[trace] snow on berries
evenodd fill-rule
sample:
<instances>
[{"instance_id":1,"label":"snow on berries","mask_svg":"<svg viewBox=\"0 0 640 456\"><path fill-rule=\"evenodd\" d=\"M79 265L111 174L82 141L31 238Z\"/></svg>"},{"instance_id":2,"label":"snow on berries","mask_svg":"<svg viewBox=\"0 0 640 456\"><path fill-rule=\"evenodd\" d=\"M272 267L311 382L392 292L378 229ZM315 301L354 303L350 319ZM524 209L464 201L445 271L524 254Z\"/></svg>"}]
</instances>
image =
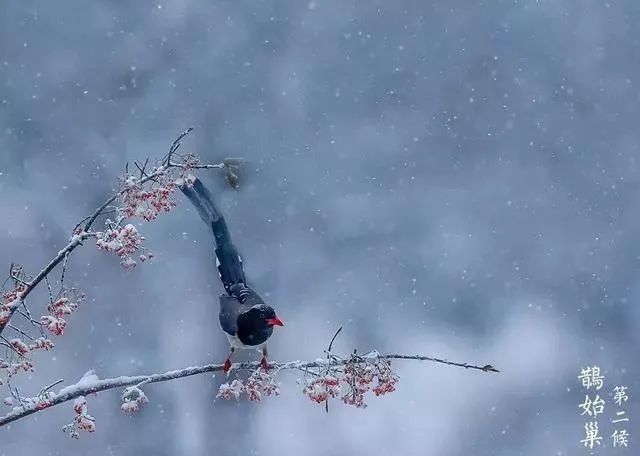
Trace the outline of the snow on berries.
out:
<instances>
[{"instance_id":1,"label":"snow on berries","mask_svg":"<svg viewBox=\"0 0 640 456\"><path fill-rule=\"evenodd\" d=\"M31 359L32 352L36 350L43 350L48 351L54 347L53 342L45 337L41 337L32 340L30 344L25 343L22 339L14 338L8 341L8 346L12 349L10 358L6 360L0 358L0 371L5 370L7 377L11 377L21 372L29 373L34 371L33 363ZM0 384L2 383L0 379Z\"/></svg>"},{"instance_id":2,"label":"snow on berries","mask_svg":"<svg viewBox=\"0 0 640 456\"><path fill-rule=\"evenodd\" d=\"M340 381L336 376L328 374L317 377L308 378L302 392L314 402L318 403L322 403L326 401L330 398L337 398L340 394Z\"/></svg>"},{"instance_id":3,"label":"snow on berries","mask_svg":"<svg viewBox=\"0 0 640 456\"><path fill-rule=\"evenodd\" d=\"M40 337L36 339L29 345L30 350L35 350L42 349L46 351L50 350L54 348L54 344L51 340L44 337Z\"/></svg>"},{"instance_id":4,"label":"snow on berries","mask_svg":"<svg viewBox=\"0 0 640 456\"><path fill-rule=\"evenodd\" d=\"M44 328L56 335L59 336L64 334L64 330L67 324L67 323L64 319L49 315L45 315L41 317L40 322Z\"/></svg>"},{"instance_id":5,"label":"snow on berries","mask_svg":"<svg viewBox=\"0 0 640 456\"><path fill-rule=\"evenodd\" d=\"M132 269L140 262L144 262L153 258L153 254L143 247L144 238L132 223L125 223L129 219L137 219L148 222L155 220L162 213L168 212L176 206L175 193L180 186L191 186L195 181L195 176L189 172L192 166L198 165L197 160L185 160L185 164L176 168L160 166L152 168L149 175L141 171L141 176L127 175L120 179L119 206L115 208L116 216L115 221L109 219L105 221L105 230L93 234L96 238L96 245L98 249L116 254L120 259L121 266L125 269Z\"/></svg>"},{"instance_id":6,"label":"snow on berries","mask_svg":"<svg viewBox=\"0 0 640 456\"><path fill-rule=\"evenodd\" d=\"M366 408L365 395L370 391L379 396L395 391L399 378L391 369L389 360L378 357L380 356L365 358L354 355L342 365L327 365L319 375L305 378L303 392L310 400L316 403L322 403L334 398L340 398L343 403L360 408Z\"/></svg>"},{"instance_id":7,"label":"snow on berries","mask_svg":"<svg viewBox=\"0 0 640 456\"><path fill-rule=\"evenodd\" d=\"M11 311L8 305L0 305L0 325L5 325L9 320L11 316Z\"/></svg>"},{"instance_id":8,"label":"snow on berries","mask_svg":"<svg viewBox=\"0 0 640 456\"><path fill-rule=\"evenodd\" d=\"M338 399L346 404L361 408L367 408L366 395L372 393L376 396L381 396L395 391L399 378L392 370L390 360L383 358L376 351L374 356L359 356L353 353L350 358L344 361L336 357L327 362L313 368L306 368L303 383L302 393L315 403L322 404L331 399ZM242 394L246 394L249 401L259 401L268 396L278 396L280 392L274 375L258 367L244 382L237 378L230 383L226 382L221 385L216 397L227 400L239 400Z\"/></svg>"},{"instance_id":9,"label":"snow on berries","mask_svg":"<svg viewBox=\"0 0 640 456\"><path fill-rule=\"evenodd\" d=\"M106 223L108 227L104 232L98 232L96 235L96 245L98 249L114 253L121 258L121 264L125 269L129 269L135 266L136 262L132 257L137 251L142 249L142 245L145 239L132 224L126 224L123 228L108 219Z\"/></svg>"},{"instance_id":10,"label":"snow on berries","mask_svg":"<svg viewBox=\"0 0 640 456\"><path fill-rule=\"evenodd\" d=\"M74 400L73 406L73 410L75 414L74 421L62 427L63 432L68 432L71 438L78 439L79 437L79 431L84 431L90 433L96 431L95 418L87 413L87 402L84 396L80 396Z\"/></svg>"},{"instance_id":11,"label":"snow on berries","mask_svg":"<svg viewBox=\"0 0 640 456\"><path fill-rule=\"evenodd\" d=\"M125 389L122 395L122 400L121 409L124 413L128 414L132 414L139 411L145 404L149 402L148 398L142 390L137 386L132 386Z\"/></svg>"},{"instance_id":12,"label":"snow on berries","mask_svg":"<svg viewBox=\"0 0 640 456\"><path fill-rule=\"evenodd\" d=\"M220 385L216 398L228 400L234 399L238 401L242 393L246 393L248 400L255 402L260 401L266 397L280 395L280 390L274 376L259 366L255 371L252 372L244 383L239 379L235 379L229 384L228 382Z\"/></svg>"},{"instance_id":13,"label":"snow on berries","mask_svg":"<svg viewBox=\"0 0 640 456\"><path fill-rule=\"evenodd\" d=\"M16 338L9 340L9 343L18 354L23 357L28 355L30 351L29 347L20 339Z\"/></svg>"},{"instance_id":14,"label":"snow on berries","mask_svg":"<svg viewBox=\"0 0 640 456\"><path fill-rule=\"evenodd\" d=\"M176 177L173 172L174 168L166 168L162 166L153 168L150 173L153 179L145 179L144 174L139 177L128 175L120 179L121 183L121 190L120 197L121 207L117 210L123 218L137 218L146 221L151 221L156 219L161 212L168 212L176 206L175 193L178 187L182 185L192 185L195 180L194 176L188 173L188 164L180 169L180 174Z\"/></svg>"},{"instance_id":15,"label":"snow on berries","mask_svg":"<svg viewBox=\"0 0 640 456\"><path fill-rule=\"evenodd\" d=\"M231 384L227 383L224 383L220 385L216 398L219 398L227 400L233 399L238 400L240 396L244 390L244 386L241 380L235 378Z\"/></svg>"},{"instance_id":16,"label":"snow on berries","mask_svg":"<svg viewBox=\"0 0 640 456\"><path fill-rule=\"evenodd\" d=\"M250 401L260 401L263 397L276 396L280 394L278 386L273 375L270 374L262 368L259 368L250 375L245 384L245 391Z\"/></svg>"},{"instance_id":17,"label":"snow on berries","mask_svg":"<svg viewBox=\"0 0 640 456\"><path fill-rule=\"evenodd\" d=\"M85 299L84 295L80 293L74 288L67 290L63 290L63 293L55 300L52 298L50 303L47 308L51 315L44 315L40 317L40 323L44 329L58 336L63 335L68 322L63 318L71 315L78 307L80 302ZM42 348L49 349L43 346Z\"/></svg>"},{"instance_id":18,"label":"snow on berries","mask_svg":"<svg viewBox=\"0 0 640 456\"><path fill-rule=\"evenodd\" d=\"M77 303L70 301L66 296L58 299L54 302L49 305L48 310L52 315L59 318L64 316L71 315L78 305Z\"/></svg>"},{"instance_id":19,"label":"snow on berries","mask_svg":"<svg viewBox=\"0 0 640 456\"><path fill-rule=\"evenodd\" d=\"M8 322L11 317L12 309L19 304L22 292L24 292L27 286L23 284L17 284L14 289L11 290L2 294L0 305L0 325L4 325Z\"/></svg>"}]
</instances>

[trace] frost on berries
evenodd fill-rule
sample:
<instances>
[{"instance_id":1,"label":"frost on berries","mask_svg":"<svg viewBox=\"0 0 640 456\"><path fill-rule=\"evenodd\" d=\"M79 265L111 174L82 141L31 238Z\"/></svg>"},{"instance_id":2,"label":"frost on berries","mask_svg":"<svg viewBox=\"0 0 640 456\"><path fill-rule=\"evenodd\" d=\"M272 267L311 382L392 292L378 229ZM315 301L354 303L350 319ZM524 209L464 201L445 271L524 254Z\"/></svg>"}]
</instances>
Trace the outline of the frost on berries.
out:
<instances>
[{"instance_id":1,"label":"frost on berries","mask_svg":"<svg viewBox=\"0 0 640 456\"><path fill-rule=\"evenodd\" d=\"M140 180L134 176L128 176L122 180L122 190L121 197L122 207L119 209L123 217L130 218L138 218L148 221L155 220L160 212L168 212L176 205L175 201L172 197L176 189L176 183L169 178L169 173L165 170L161 168L157 168L154 172L157 176L154 183L146 187Z\"/></svg>"},{"instance_id":2,"label":"frost on berries","mask_svg":"<svg viewBox=\"0 0 640 456\"><path fill-rule=\"evenodd\" d=\"M131 223L124 223L128 219L140 219L148 222L155 220L162 212L168 212L176 206L175 193L180 186L192 186L196 177L189 172L198 163L197 159L186 157L184 162L176 173L176 167L154 167L149 174L138 177L131 175L127 175L120 179L120 186L119 206L116 210L116 221L107 220L105 231L95 233L97 249L114 253L120 258L123 269L131 269L137 265L137 261L144 262L150 259L154 256L143 247L144 238Z\"/></svg>"},{"instance_id":3,"label":"frost on berries","mask_svg":"<svg viewBox=\"0 0 640 456\"><path fill-rule=\"evenodd\" d=\"M26 343L25 343L20 339L14 338L9 341L9 343L17 353L21 356L26 357L30 352L30 350Z\"/></svg>"},{"instance_id":4,"label":"frost on berries","mask_svg":"<svg viewBox=\"0 0 640 456\"><path fill-rule=\"evenodd\" d=\"M95 419L87 413L87 402L84 396L80 396L74 400L73 406L73 410L75 414L74 421L64 426L63 427L63 432L68 432L71 438L79 439L79 431L83 431L91 433L96 430Z\"/></svg>"},{"instance_id":5,"label":"frost on berries","mask_svg":"<svg viewBox=\"0 0 640 456\"><path fill-rule=\"evenodd\" d=\"M32 341L32 342L29 346L30 350L34 350L43 349L46 351L48 351L54 348L54 345L52 341L44 337L40 337Z\"/></svg>"},{"instance_id":6,"label":"frost on berries","mask_svg":"<svg viewBox=\"0 0 640 456\"><path fill-rule=\"evenodd\" d=\"M261 368L259 368L250 375L245 384L245 391L250 401L259 401L264 397L280 395L280 392L274 376L270 374Z\"/></svg>"},{"instance_id":7,"label":"frost on berries","mask_svg":"<svg viewBox=\"0 0 640 456\"><path fill-rule=\"evenodd\" d=\"M339 397L346 404L361 408L367 407L364 395L370 391L379 396L395 391L399 378L391 369L389 360L377 358L364 358L354 355L341 369L336 366L330 366L324 369L321 375L306 379L303 392L312 402L322 403L330 399Z\"/></svg>"},{"instance_id":8,"label":"frost on berries","mask_svg":"<svg viewBox=\"0 0 640 456\"><path fill-rule=\"evenodd\" d=\"M68 322L63 318L70 315L77 309L80 302L84 300L84 295L79 293L75 289L71 289L69 293L66 289L62 296L50 303L47 309L51 314L41 316L40 321L43 328L56 335L59 336L63 335Z\"/></svg>"},{"instance_id":9,"label":"frost on berries","mask_svg":"<svg viewBox=\"0 0 640 456\"><path fill-rule=\"evenodd\" d=\"M40 323L42 324L44 328L56 335L63 335L65 327L66 327L67 323L64 319L48 315L46 315L41 317Z\"/></svg>"},{"instance_id":10,"label":"frost on berries","mask_svg":"<svg viewBox=\"0 0 640 456\"><path fill-rule=\"evenodd\" d=\"M227 400L234 399L238 400L241 394L244 390L244 386L241 380L236 379L230 384L226 382L220 385L216 398L219 398Z\"/></svg>"},{"instance_id":11,"label":"frost on berries","mask_svg":"<svg viewBox=\"0 0 640 456\"><path fill-rule=\"evenodd\" d=\"M331 398L337 398L340 394L340 382L338 378L330 374L327 374L322 376L312 378L307 380L303 389L303 394L307 395L311 400L317 403L322 403Z\"/></svg>"},{"instance_id":12,"label":"frost on berries","mask_svg":"<svg viewBox=\"0 0 640 456\"><path fill-rule=\"evenodd\" d=\"M169 212L176 204L174 195L178 187L184 185L191 186L196 178L189 172L192 167L199 163L195 157L185 158L178 176L172 172L175 168L170 169L162 166L156 167L151 170L152 179L148 180L130 175L121 178L121 192L119 214L125 218L137 218L147 221L155 220L161 212Z\"/></svg>"},{"instance_id":13,"label":"frost on berries","mask_svg":"<svg viewBox=\"0 0 640 456\"><path fill-rule=\"evenodd\" d=\"M136 261L131 257L141 249L145 238L139 234L138 230L131 224L126 224L123 228L108 219L106 223L108 228L105 231L96 233L96 245L98 249L114 253L121 258L121 265L127 270L137 265Z\"/></svg>"},{"instance_id":14,"label":"frost on berries","mask_svg":"<svg viewBox=\"0 0 640 456\"><path fill-rule=\"evenodd\" d=\"M17 305L18 305L22 292L25 291L26 287L24 284L18 284L13 290L3 293L1 302L0 303L0 325L3 325L7 323L11 317L11 309Z\"/></svg>"},{"instance_id":15,"label":"frost on berries","mask_svg":"<svg viewBox=\"0 0 640 456\"><path fill-rule=\"evenodd\" d=\"M78 305L77 303L71 302L66 296L58 299L52 303L48 307L48 311L54 316L60 318L64 316L71 315Z\"/></svg>"},{"instance_id":16,"label":"frost on berries","mask_svg":"<svg viewBox=\"0 0 640 456\"><path fill-rule=\"evenodd\" d=\"M238 400L244 392L250 401L261 401L264 397L275 396L280 394L279 388L274 376L261 368L254 370L244 383L238 379L233 380L232 384L224 383L220 386L217 396L215 397L227 400L233 399Z\"/></svg>"},{"instance_id":17,"label":"frost on berries","mask_svg":"<svg viewBox=\"0 0 640 456\"><path fill-rule=\"evenodd\" d=\"M124 413L128 414L132 414L139 411L142 406L149 402L148 398L145 394L140 388L136 386L132 386L125 389L122 395L122 402L121 409Z\"/></svg>"}]
</instances>

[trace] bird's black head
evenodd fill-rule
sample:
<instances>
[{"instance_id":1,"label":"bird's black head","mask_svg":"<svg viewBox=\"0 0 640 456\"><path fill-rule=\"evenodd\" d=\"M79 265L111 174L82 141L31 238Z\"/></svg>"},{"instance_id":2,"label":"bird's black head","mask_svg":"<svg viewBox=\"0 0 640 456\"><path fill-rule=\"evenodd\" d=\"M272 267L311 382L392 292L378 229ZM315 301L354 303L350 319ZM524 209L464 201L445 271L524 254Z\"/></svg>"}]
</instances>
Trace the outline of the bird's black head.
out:
<instances>
[{"instance_id":1,"label":"bird's black head","mask_svg":"<svg viewBox=\"0 0 640 456\"><path fill-rule=\"evenodd\" d=\"M264 343L272 334L274 326L283 326L282 321L277 317L273 308L266 304L260 304L252 307L238 316L237 323L237 336L243 344L252 346Z\"/></svg>"}]
</instances>

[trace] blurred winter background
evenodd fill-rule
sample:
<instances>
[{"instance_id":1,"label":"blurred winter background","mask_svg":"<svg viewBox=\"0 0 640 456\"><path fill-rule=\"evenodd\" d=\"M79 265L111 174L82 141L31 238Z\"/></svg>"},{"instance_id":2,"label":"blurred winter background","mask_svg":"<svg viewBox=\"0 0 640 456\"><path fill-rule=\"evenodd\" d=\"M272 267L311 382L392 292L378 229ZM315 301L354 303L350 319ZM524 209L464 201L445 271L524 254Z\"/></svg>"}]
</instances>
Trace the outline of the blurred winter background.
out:
<instances>
[{"instance_id":1,"label":"blurred winter background","mask_svg":"<svg viewBox=\"0 0 640 456\"><path fill-rule=\"evenodd\" d=\"M585 399L577 378L581 367L596 364L604 369L606 407L599 420L603 442L597 454L632 454L640 449L640 372L637 347L640 340L638 215L638 166L640 78L639 3L632 1L498 1L339 0L241 2L228 0L106 1L93 2L47 1L3 2L0 8L0 258L36 272L65 242L72 227L111 193L127 161L163 156L174 137L190 125L197 128L183 146L211 163L225 156L245 156L240 192L229 190L218 172L200 174L216 194L244 258L252 284L275 304L286 324L270 341L273 360L317 358L339 325L345 326L335 348L430 354L460 361L495 364L503 373L491 374L426 363L398 362L399 392L371 402L364 411L334 403L329 414L302 395L294 372L281 375L283 396L256 404L215 401L219 379L206 376L146 387L151 403L134 418L121 414L118 390L89 399L89 412L97 418L97 432L72 442L60 429L74 417L69 403L0 429L0 455L302 455L581 455L585 421L577 405ZM92 367L101 376L155 372L225 359L228 347L216 321L219 284L212 260L210 233L182 198L177 209L142 229L157 260L124 273L116 258L87 246L77 252L67 274L89 296L52 354L39 355L34 380L20 383L30 395L58 377L73 383ZM627 451L611 448L614 408L609 395L615 385L628 385L631 446ZM30 304L39 315L47 304L42 294Z\"/></svg>"}]
</instances>

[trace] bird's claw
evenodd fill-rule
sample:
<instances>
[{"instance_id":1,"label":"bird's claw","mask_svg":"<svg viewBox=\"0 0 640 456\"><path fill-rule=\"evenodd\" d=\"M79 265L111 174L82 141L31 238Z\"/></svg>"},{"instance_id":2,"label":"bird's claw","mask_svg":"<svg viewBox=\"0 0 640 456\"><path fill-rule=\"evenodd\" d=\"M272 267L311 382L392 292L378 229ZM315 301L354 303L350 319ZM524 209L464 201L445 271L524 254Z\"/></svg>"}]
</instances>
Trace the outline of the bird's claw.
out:
<instances>
[{"instance_id":1,"label":"bird's claw","mask_svg":"<svg viewBox=\"0 0 640 456\"><path fill-rule=\"evenodd\" d=\"M266 357L262 357L260 364L260 366L266 373L269 369Z\"/></svg>"},{"instance_id":2,"label":"bird's claw","mask_svg":"<svg viewBox=\"0 0 640 456\"><path fill-rule=\"evenodd\" d=\"M232 364L229 358L227 358L223 366L223 372L226 374L228 374L231 369L232 365Z\"/></svg>"}]
</instances>

